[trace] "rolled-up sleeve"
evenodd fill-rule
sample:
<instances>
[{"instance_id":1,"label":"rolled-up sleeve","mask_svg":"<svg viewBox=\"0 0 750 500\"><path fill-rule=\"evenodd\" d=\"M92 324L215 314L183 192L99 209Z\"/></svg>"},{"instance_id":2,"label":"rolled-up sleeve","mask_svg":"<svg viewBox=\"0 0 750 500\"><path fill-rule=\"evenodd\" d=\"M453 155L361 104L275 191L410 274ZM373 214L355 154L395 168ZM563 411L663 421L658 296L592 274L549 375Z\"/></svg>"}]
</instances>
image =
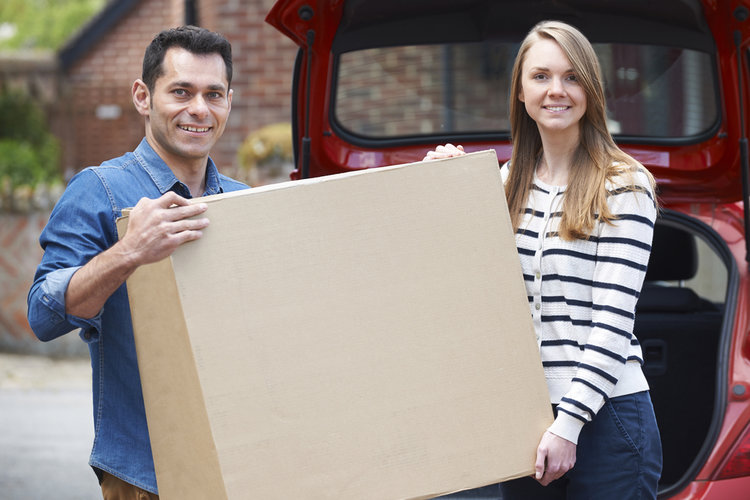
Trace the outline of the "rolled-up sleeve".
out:
<instances>
[{"instance_id":1,"label":"rolled-up sleeve","mask_svg":"<svg viewBox=\"0 0 750 500\"><path fill-rule=\"evenodd\" d=\"M73 178L50 216L50 220L42 232L40 240L44 253L27 298L27 316L29 324L37 337L43 341L49 341L79 328L83 341L89 342L97 340L101 329L101 310L94 318L81 318L66 313L65 295L72 276L93 257L113 244L116 237L113 208L97 176L84 170Z\"/></svg>"},{"instance_id":2,"label":"rolled-up sleeve","mask_svg":"<svg viewBox=\"0 0 750 500\"><path fill-rule=\"evenodd\" d=\"M81 338L86 342L97 341L101 327L101 310L95 317L86 319L70 315L65 313L65 292L72 276L81 266L57 270L47 274L44 278L33 285L28 295L28 318L30 326L38 338L43 341L52 340L80 327Z\"/></svg>"}]
</instances>

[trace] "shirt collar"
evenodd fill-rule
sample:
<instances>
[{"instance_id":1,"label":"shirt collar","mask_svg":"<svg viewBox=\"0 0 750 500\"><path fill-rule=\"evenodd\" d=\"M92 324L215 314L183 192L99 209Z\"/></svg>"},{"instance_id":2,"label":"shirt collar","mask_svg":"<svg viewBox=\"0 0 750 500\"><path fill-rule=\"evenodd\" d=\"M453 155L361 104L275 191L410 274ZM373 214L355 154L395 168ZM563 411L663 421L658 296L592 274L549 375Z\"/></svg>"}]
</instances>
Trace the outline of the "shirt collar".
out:
<instances>
[{"instance_id":1,"label":"shirt collar","mask_svg":"<svg viewBox=\"0 0 750 500\"><path fill-rule=\"evenodd\" d=\"M162 194L172 190L183 196L189 192L186 186L178 180L171 169L155 151L144 137L134 153L141 166L151 178ZM205 191L202 196L223 193L219 173L212 159L209 157L207 162Z\"/></svg>"}]
</instances>

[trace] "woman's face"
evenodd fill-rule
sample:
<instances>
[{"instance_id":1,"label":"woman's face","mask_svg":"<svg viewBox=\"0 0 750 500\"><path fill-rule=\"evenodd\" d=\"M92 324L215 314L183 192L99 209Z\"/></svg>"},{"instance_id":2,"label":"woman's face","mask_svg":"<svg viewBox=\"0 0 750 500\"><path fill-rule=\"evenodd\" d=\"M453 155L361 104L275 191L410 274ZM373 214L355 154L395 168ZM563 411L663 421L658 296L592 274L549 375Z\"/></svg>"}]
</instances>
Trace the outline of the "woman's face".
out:
<instances>
[{"instance_id":1,"label":"woman's face","mask_svg":"<svg viewBox=\"0 0 750 500\"><path fill-rule=\"evenodd\" d=\"M579 132L579 123L586 111L586 95L575 74L572 65L558 44L551 39L540 39L532 44L527 51L522 65L521 78L521 90L518 98L523 103L528 114L536 123L542 136L553 137L549 134L574 134L576 139Z\"/></svg>"}]
</instances>

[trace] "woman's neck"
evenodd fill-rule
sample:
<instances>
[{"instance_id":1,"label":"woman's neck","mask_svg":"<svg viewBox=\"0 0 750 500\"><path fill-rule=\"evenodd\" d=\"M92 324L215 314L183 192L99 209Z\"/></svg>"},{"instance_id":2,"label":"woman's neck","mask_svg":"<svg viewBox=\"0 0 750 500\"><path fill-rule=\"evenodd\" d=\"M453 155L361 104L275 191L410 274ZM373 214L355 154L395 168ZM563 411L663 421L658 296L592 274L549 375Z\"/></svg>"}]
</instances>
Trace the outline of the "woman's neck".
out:
<instances>
[{"instance_id":1,"label":"woman's neck","mask_svg":"<svg viewBox=\"0 0 750 500\"><path fill-rule=\"evenodd\" d=\"M542 135L542 141L543 149L536 168L537 177L544 183L555 186L564 186L568 184L569 176L574 154L578 144L578 140L572 140L568 137L563 138L559 137L550 138Z\"/></svg>"}]
</instances>

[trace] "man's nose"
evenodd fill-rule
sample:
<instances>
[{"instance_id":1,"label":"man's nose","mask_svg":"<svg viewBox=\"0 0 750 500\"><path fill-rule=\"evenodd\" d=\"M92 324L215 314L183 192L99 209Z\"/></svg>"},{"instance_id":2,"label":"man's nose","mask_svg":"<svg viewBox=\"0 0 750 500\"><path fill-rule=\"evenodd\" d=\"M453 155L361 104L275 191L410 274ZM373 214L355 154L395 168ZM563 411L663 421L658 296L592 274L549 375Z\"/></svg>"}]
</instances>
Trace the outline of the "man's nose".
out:
<instances>
[{"instance_id":1,"label":"man's nose","mask_svg":"<svg viewBox=\"0 0 750 500\"><path fill-rule=\"evenodd\" d=\"M188 111L191 115L199 117L203 117L207 115L208 111L208 106L203 96L198 94L191 99Z\"/></svg>"}]
</instances>

